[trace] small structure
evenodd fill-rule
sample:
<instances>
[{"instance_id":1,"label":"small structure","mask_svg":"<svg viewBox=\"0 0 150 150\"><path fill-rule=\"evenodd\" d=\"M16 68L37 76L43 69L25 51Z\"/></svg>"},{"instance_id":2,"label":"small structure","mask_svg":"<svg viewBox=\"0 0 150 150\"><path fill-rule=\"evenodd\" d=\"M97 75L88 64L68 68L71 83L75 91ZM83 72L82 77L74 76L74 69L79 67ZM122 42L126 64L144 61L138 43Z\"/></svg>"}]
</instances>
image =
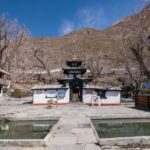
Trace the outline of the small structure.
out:
<instances>
[{"instance_id":1,"label":"small structure","mask_svg":"<svg viewBox=\"0 0 150 150\"><path fill-rule=\"evenodd\" d=\"M38 105L48 105L48 101L57 101L59 105L60 104L65 104L69 102L69 94L70 92L69 87L64 87L61 85L41 85L39 86L35 86L32 88L33 92L33 104Z\"/></svg>"},{"instance_id":2,"label":"small structure","mask_svg":"<svg viewBox=\"0 0 150 150\"><path fill-rule=\"evenodd\" d=\"M8 76L10 76L10 74L4 70L0 69L0 96L4 95L3 94L3 88L4 86L8 86L10 83L10 81L6 79L8 79Z\"/></svg>"},{"instance_id":3,"label":"small structure","mask_svg":"<svg viewBox=\"0 0 150 150\"><path fill-rule=\"evenodd\" d=\"M136 107L146 109L150 109L150 83L144 83L143 85L143 89L142 93L138 94L140 95L134 96L135 104Z\"/></svg>"},{"instance_id":4,"label":"small structure","mask_svg":"<svg viewBox=\"0 0 150 150\"><path fill-rule=\"evenodd\" d=\"M150 94L141 94L137 96L134 96L135 102L135 106L139 108L148 109L150 109Z\"/></svg>"},{"instance_id":5,"label":"small structure","mask_svg":"<svg viewBox=\"0 0 150 150\"><path fill-rule=\"evenodd\" d=\"M66 61L66 63L67 67L62 68L63 72L65 76L64 78L58 80L59 84L60 85L50 85L36 86L32 88L33 92L33 104L48 104L49 101L57 101L57 104L63 104L71 102L82 102L86 104L111 105L115 104L120 104L120 88L114 88L110 87L108 88L93 86L89 86L88 83L92 81L92 78L88 78L84 77L85 72L86 74L87 68L82 65L82 61L81 60L77 60L75 56L72 60L70 60Z\"/></svg>"},{"instance_id":6,"label":"small structure","mask_svg":"<svg viewBox=\"0 0 150 150\"><path fill-rule=\"evenodd\" d=\"M84 86L83 93L83 101L85 104L100 105L119 105L120 103L121 92L121 88L119 87L109 87L105 88L107 87L93 86L86 86L85 88Z\"/></svg>"}]
</instances>

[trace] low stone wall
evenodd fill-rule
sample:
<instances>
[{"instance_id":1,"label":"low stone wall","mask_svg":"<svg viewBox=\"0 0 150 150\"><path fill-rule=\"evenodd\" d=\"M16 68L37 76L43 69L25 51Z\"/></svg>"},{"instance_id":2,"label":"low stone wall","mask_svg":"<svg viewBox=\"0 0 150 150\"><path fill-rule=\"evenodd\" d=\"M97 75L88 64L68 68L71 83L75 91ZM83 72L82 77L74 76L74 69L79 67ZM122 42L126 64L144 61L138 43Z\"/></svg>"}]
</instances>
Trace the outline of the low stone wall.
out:
<instances>
[{"instance_id":1,"label":"low stone wall","mask_svg":"<svg viewBox=\"0 0 150 150\"><path fill-rule=\"evenodd\" d=\"M52 135L53 131L57 126L58 121L52 128L48 134L46 135L44 139L0 139L0 146L7 146L5 145L10 146L30 146L28 147L33 146L46 146L48 145L48 141L49 139ZM12 117L13 118L6 117L8 118L0 118L0 121L5 119L11 121L31 121L44 120L42 121L47 120L58 120L59 122L60 117L41 117L31 118L27 117L29 118L23 118L23 119Z\"/></svg>"},{"instance_id":2,"label":"low stone wall","mask_svg":"<svg viewBox=\"0 0 150 150\"><path fill-rule=\"evenodd\" d=\"M0 139L0 145L5 145L9 146L7 145L16 146L31 146L35 145L38 146L42 146L46 145L46 141L45 143L44 139L39 139L41 140L35 139L21 139L23 140L17 139L13 139L15 140L9 139Z\"/></svg>"},{"instance_id":3,"label":"low stone wall","mask_svg":"<svg viewBox=\"0 0 150 150\"><path fill-rule=\"evenodd\" d=\"M138 147L138 148L142 147L140 148L145 147L150 147L150 136L141 136L137 137L128 137L112 138L103 138L101 139L100 137L99 141L99 145L102 147L108 146L107 147L115 146L123 148L124 147L131 147L129 148L135 147L133 148Z\"/></svg>"},{"instance_id":4,"label":"low stone wall","mask_svg":"<svg viewBox=\"0 0 150 150\"><path fill-rule=\"evenodd\" d=\"M98 134L96 130L97 129L94 129L96 134L96 136L98 140L98 142L102 150L105 149L110 149L114 150L118 149L135 148L150 148L150 136L142 136L126 137L122 137L106 138L99 138ZM129 119L128 123L129 122L139 122L139 119L143 121L146 121L143 119L149 120L149 117L145 118L141 118L141 116L135 117L137 118L130 117L124 116L124 118L115 116L111 117L93 117L95 116L91 117L91 119L94 119L107 120L105 121L113 119L115 120L118 119L120 120L121 119L125 120L123 119ZM95 128L94 126L93 124L93 128Z\"/></svg>"}]
</instances>

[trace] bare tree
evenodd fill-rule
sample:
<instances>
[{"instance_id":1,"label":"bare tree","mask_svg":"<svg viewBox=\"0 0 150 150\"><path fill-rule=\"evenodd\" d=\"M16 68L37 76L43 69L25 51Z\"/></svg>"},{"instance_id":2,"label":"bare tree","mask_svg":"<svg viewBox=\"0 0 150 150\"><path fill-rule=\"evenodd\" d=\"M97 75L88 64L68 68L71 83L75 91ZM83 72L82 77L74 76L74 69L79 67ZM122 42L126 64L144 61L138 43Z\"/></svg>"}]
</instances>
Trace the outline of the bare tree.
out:
<instances>
[{"instance_id":1,"label":"bare tree","mask_svg":"<svg viewBox=\"0 0 150 150\"><path fill-rule=\"evenodd\" d=\"M10 69L10 64L12 63L8 61L12 60L15 54L15 52L18 53L18 50L20 46L24 43L28 34L27 35L27 30L23 27L19 25L17 21L9 19L8 16L4 15L0 17L0 67L4 69Z\"/></svg>"},{"instance_id":2,"label":"bare tree","mask_svg":"<svg viewBox=\"0 0 150 150\"><path fill-rule=\"evenodd\" d=\"M48 78L47 80L46 77L44 82L49 83L53 82L52 81L52 78L50 70L50 59L51 61L50 56L51 58L50 49L48 54L47 51L48 50L43 50L40 48L33 48L32 52L33 54L34 59L35 57L35 63L33 64L33 68L35 68L42 69L42 70L47 72Z\"/></svg>"},{"instance_id":3,"label":"bare tree","mask_svg":"<svg viewBox=\"0 0 150 150\"><path fill-rule=\"evenodd\" d=\"M7 38L10 36L8 35L10 31L8 31L7 19L5 17L1 17L0 20L0 67L3 68L2 61L3 56L4 52L8 47L10 42L10 38Z\"/></svg>"},{"instance_id":4,"label":"bare tree","mask_svg":"<svg viewBox=\"0 0 150 150\"><path fill-rule=\"evenodd\" d=\"M95 78L99 78L103 69L102 59L101 56L99 56L95 58L91 57L87 60L86 65L87 67L94 77Z\"/></svg>"},{"instance_id":5,"label":"bare tree","mask_svg":"<svg viewBox=\"0 0 150 150\"><path fill-rule=\"evenodd\" d=\"M142 27L142 22L141 24L142 20L138 16L137 14L134 19L134 23L137 23L135 24L136 28L136 34L133 34L133 36L127 39L127 42L132 53L135 58L135 59L139 66L140 72L141 70L141 75L143 75L147 77L148 81L150 81L150 72L148 67L145 63L144 61L143 52L144 50L148 50L149 48L149 40L150 32Z\"/></svg>"},{"instance_id":6,"label":"bare tree","mask_svg":"<svg viewBox=\"0 0 150 150\"><path fill-rule=\"evenodd\" d=\"M145 55L150 55L149 51L150 43L149 37L150 35L150 24L146 26L144 26L144 24L143 15L142 18L139 14L135 14L132 18L132 23L130 26L133 30L129 33L127 32L120 26L118 30L119 34L119 38L116 39L121 42L119 43L121 44L116 44L122 53L120 52L116 55L121 59L119 59L125 66L129 76L130 82L131 80L131 85L133 89L135 94L138 94L140 90L141 84L144 82L149 82L150 80L150 71L148 67L149 67L149 62L145 60ZM113 39L113 44L115 44L115 42Z\"/></svg>"},{"instance_id":7,"label":"bare tree","mask_svg":"<svg viewBox=\"0 0 150 150\"><path fill-rule=\"evenodd\" d=\"M10 19L7 15L4 15L0 16L0 68L4 69L9 72L10 72L11 78L14 84L17 80L19 75L18 72L18 71L21 65L21 63L26 57L27 56L22 57L22 52L20 49L21 46L23 46L26 40L29 36L28 32L25 27L22 26L15 20ZM25 64L21 66L26 66Z\"/></svg>"}]
</instances>

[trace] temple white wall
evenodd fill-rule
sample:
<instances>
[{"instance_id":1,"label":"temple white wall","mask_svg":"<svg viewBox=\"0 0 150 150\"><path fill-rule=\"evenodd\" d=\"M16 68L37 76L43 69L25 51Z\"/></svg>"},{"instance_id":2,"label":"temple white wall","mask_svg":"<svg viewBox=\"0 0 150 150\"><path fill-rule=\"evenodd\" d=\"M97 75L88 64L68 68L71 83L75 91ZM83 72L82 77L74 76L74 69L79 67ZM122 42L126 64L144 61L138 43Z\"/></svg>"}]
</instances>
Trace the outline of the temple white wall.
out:
<instances>
[{"instance_id":1,"label":"temple white wall","mask_svg":"<svg viewBox=\"0 0 150 150\"><path fill-rule=\"evenodd\" d=\"M62 104L69 103L70 99L70 89L68 88L54 88L56 89L50 88L52 89L34 89L33 92L33 104L48 104L49 99L50 100L57 101L58 104ZM120 104L120 95L121 95L119 90L107 90L105 93L105 98L100 98L100 96L97 96L97 94L94 89L83 88L83 103L88 104L92 104L90 103L105 105Z\"/></svg>"},{"instance_id":2,"label":"temple white wall","mask_svg":"<svg viewBox=\"0 0 150 150\"><path fill-rule=\"evenodd\" d=\"M41 90L37 89L33 90L33 104L48 104L48 101L51 100L56 101L57 99L57 103L68 103L69 101L70 92L69 88L65 88L61 89L62 88L58 89L51 89L43 90L43 89Z\"/></svg>"},{"instance_id":3,"label":"temple white wall","mask_svg":"<svg viewBox=\"0 0 150 150\"><path fill-rule=\"evenodd\" d=\"M101 97L96 95L98 94L93 90L95 89L84 89L83 92L83 102L89 104L93 103L92 102L97 104L99 103L103 105L106 104L104 105L111 104L120 104L120 91L108 91L110 90L106 91L105 96L105 98L99 98Z\"/></svg>"}]
</instances>

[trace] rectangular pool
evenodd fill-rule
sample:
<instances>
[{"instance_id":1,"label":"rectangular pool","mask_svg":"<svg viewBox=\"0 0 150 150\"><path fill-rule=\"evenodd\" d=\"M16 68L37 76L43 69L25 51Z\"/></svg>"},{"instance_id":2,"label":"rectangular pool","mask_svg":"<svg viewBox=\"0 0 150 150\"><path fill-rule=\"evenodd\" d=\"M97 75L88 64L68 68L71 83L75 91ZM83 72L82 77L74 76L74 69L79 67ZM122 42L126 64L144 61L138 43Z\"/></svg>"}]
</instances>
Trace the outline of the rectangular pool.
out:
<instances>
[{"instance_id":1,"label":"rectangular pool","mask_svg":"<svg viewBox=\"0 0 150 150\"><path fill-rule=\"evenodd\" d=\"M123 137L127 137L144 136L150 136L150 120L148 119L110 119L106 120L96 119L92 119L93 124L98 134L99 138L110 138Z\"/></svg>"},{"instance_id":2,"label":"rectangular pool","mask_svg":"<svg viewBox=\"0 0 150 150\"><path fill-rule=\"evenodd\" d=\"M4 120L6 121L0 121L0 139L44 139L45 137L50 131L55 124L56 124L57 120L39 121L41 120L35 121L10 121Z\"/></svg>"}]
</instances>

